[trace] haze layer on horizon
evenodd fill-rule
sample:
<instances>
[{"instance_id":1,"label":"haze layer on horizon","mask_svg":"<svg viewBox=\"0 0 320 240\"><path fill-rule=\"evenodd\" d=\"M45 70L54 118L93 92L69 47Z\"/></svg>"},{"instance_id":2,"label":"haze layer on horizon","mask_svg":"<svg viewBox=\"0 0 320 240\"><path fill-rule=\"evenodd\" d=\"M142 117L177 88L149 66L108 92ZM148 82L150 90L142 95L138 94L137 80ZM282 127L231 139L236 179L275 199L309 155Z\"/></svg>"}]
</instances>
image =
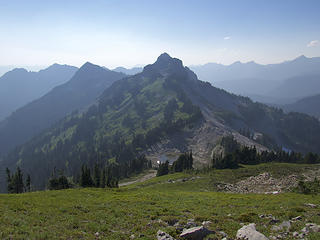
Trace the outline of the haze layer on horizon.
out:
<instances>
[{"instance_id":1,"label":"haze layer on horizon","mask_svg":"<svg viewBox=\"0 0 320 240\"><path fill-rule=\"evenodd\" d=\"M152 62L161 52L167 52L182 59L185 65L194 65L212 62L230 64L236 61L248 62L253 61L263 64L282 62L303 55L310 57L320 56L320 0L288 0L280 1L276 0L264 1L249 0L209 1L197 1L191 0L186 2L176 0L154 1L118 1L114 0L104 1L60 1L20 1L1 1L0 16L1 37L0 50L1 54L0 65L26 66L35 65L47 66L56 63L80 66L87 61L111 68L119 66L132 67L138 64L146 64Z\"/></svg>"}]
</instances>

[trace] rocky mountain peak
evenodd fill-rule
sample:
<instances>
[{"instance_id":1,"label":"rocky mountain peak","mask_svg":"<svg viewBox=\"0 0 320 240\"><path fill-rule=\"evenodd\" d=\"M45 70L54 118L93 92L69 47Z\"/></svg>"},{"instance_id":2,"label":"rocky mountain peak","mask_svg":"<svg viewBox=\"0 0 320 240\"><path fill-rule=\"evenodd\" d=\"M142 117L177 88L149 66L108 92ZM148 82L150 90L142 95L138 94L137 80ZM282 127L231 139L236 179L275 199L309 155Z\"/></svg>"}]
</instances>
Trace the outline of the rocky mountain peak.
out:
<instances>
[{"instance_id":1,"label":"rocky mountain peak","mask_svg":"<svg viewBox=\"0 0 320 240\"><path fill-rule=\"evenodd\" d=\"M156 62L152 64L145 66L143 72L145 74L155 74L155 73L163 75L161 76L166 76L174 74L175 75L186 75L189 69L185 68L181 60L176 58L172 58L169 54L165 53L163 53L158 57Z\"/></svg>"}]
</instances>

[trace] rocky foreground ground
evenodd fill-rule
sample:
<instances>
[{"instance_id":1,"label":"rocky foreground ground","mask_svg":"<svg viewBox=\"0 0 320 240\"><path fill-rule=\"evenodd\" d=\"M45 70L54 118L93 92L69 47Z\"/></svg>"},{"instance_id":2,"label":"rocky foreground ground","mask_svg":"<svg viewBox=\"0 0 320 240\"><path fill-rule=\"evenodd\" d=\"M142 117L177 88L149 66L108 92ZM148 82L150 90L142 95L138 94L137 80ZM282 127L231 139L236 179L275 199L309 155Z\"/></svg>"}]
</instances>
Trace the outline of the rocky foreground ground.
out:
<instances>
[{"instance_id":1,"label":"rocky foreground ground","mask_svg":"<svg viewBox=\"0 0 320 240\"><path fill-rule=\"evenodd\" d=\"M300 216L295 217L287 221L280 222L279 220L270 214L268 215L261 215L258 217L268 220L268 224L272 225L272 234L268 237L256 230L256 223L251 223L247 225L241 223L242 227L238 230L236 234L236 238L230 238L224 231L219 231L211 230L212 222L210 221L205 221L200 225L198 227L196 223L193 218L188 220L187 224L183 225L177 222L172 225L176 228L176 230L181 232L179 236L180 239L195 240L200 240L204 239L211 240L219 240L217 239L226 240L262 240L295 239L300 239L298 240L308 239L308 235L311 233L316 233L320 232L320 225L313 223L306 223L304 227L299 231L292 231L292 225L298 221L302 221L302 217ZM167 233L161 230L157 231L157 240L175 240L175 238L171 236ZM310 207L315 208L318 207L313 204L305 204ZM136 237L132 234L131 238L133 239ZM210 237L210 235L215 235L215 237Z\"/></svg>"},{"instance_id":2,"label":"rocky foreground ground","mask_svg":"<svg viewBox=\"0 0 320 240\"><path fill-rule=\"evenodd\" d=\"M314 171L309 171L300 175L293 174L291 175L285 176L278 178L273 177L271 173L265 172L260 174L256 176L252 176L245 179L237 182L233 184L229 183L216 183L216 187L218 191L237 193L257 193L276 194L282 192L287 192L291 190L297 186L300 180L309 181L313 181L316 177L320 176L320 170L312 170Z\"/></svg>"}]
</instances>

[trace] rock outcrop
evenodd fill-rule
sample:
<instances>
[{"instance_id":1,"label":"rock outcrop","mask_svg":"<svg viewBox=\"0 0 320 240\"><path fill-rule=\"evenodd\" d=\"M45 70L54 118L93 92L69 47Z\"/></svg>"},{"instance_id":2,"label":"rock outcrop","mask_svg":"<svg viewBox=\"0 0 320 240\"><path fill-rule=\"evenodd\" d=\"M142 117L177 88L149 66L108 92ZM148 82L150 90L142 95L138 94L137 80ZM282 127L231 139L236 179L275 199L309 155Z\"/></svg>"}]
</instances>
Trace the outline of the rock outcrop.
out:
<instances>
[{"instance_id":1,"label":"rock outcrop","mask_svg":"<svg viewBox=\"0 0 320 240\"><path fill-rule=\"evenodd\" d=\"M261 233L256 230L255 225L256 224L252 223L244 226L238 230L236 235L236 239L241 240L268 240L268 238L266 237Z\"/></svg>"},{"instance_id":2,"label":"rock outcrop","mask_svg":"<svg viewBox=\"0 0 320 240\"><path fill-rule=\"evenodd\" d=\"M193 227L188 229L184 229L180 236L181 237L185 239L192 240L201 240L205 237L213 232L209 230L203 226L199 226L197 227Z\"/></svg>"}]
</instances>

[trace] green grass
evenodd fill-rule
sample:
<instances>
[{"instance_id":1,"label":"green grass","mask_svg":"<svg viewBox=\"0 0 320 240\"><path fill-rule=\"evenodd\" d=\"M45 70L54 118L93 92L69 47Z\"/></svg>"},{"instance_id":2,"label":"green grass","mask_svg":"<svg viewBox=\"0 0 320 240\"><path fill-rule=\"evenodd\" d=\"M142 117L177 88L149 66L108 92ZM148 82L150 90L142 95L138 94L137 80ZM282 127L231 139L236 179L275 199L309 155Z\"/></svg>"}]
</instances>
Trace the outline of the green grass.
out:
<instances>
[{"instance_id":1,"label":"green grass","mask_svg":"<svg viewBox=\"0 0 320 240\"><path fill-rule=\"evenodd\" d=\"M256 174L261 171L288 172L311 167L309 165L266 164L255 166L249 166L236 170L223 170L198 173L181 173L154 178L145 182L135 184L118 189L75 189L56 191L35 192L17 195L0 194L0 239L96 239L95 233L99 232L99 239L128 239L133 233L137 239L155 239L156 232L161 229L178 238L175 228L166 224L166 222L173 223L177 220L184 222L191 218L195 219L199 224L206 219L212 221L211 230L223 230L231 237L235 236L237 230L241 227L240 223L255 222L259 231L269 237L271 225L267 224L268 220L259 218L259 214L272 214L280 220L286 220L299 215L303 217L302 221L293 224L293 229L301 230L306 222L314 222L320 225L319 208L305 207L305 202L320 205L320 197L316 196L291 193L279 194L280 195L218 193L211 190L212 181L224 179L231 181L251 173ZM315 234L308 239L319 239L320 234ZM181 179L188 179L184 183Z\"/></svg>"}]
</instances>

